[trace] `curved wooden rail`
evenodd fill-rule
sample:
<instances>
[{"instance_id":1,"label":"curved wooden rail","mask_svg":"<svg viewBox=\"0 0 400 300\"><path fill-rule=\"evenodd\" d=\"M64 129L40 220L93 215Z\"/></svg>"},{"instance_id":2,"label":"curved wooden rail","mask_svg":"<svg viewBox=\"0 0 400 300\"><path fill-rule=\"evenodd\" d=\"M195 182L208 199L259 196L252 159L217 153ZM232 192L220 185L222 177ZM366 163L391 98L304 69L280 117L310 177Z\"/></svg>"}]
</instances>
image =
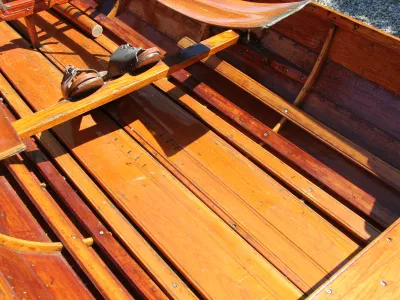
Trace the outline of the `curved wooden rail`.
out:
<instances>
[{"instance_id":1,"label":"curved wooden rail","mask_svg":"<svg viewBox=\"0 0 400 300\"><path fill-rule=\"evenodd\" d=\"M17 238L8 236L0 233L0 246L2 246L15 251L26 252L50 253L60 252L64 245L60 242L43 242L31 241ZM86 238L82 240L86 246L90 247L93 243L93 238Z\"/></svg>"}]
</instances>

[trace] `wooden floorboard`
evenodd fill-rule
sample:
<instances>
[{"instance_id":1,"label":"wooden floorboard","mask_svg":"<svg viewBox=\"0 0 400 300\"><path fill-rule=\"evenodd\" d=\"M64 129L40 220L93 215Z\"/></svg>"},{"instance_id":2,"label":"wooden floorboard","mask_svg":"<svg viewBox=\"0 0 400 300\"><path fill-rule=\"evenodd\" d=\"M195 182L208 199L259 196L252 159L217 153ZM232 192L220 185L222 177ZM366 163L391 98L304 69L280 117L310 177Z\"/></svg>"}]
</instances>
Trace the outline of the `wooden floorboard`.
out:
<instances>
[{"instance_id":1,"label":"wooden floorboard","mask_svg":"<svg viewBox=\"0 0 400 300\"><path fill-rule=\"evenodd\" d=\"M98 112L62 125L55 130L80 161L114 199L136 223L158 246L199 291L204 294L211 293L216 296L222 293L233 298L238 292L236 284L231 284L246 277L241 283L241 295L278 295L275 293L285 293L289 298L300 294L285 279L202 204L177 182L131 139L102 114ZM52 81L60 79L61 74L57 73L52 79L43 78L42 84L46 84L47 94L40 93L35 85L25 85L17 88L25 96L33 107L39 109L52 104L57 101L59 90L54 88ZM47 62L42 61L41 55L19 48L26 54L33 54L32 61L38 61L46 69L51 69ZM193 255L198 256L205 272L197 272L198 266L194 265ZM12 82L12 68L3 71ZM221 271L226 276L216 283L215 279ZM189 247L182 247L182 242L186 245L196 245L196 249ZM267 283L261 278L268 278L273 281ZM214 263L217 262L221 269L215 268ZM39 99L31 96L31 92L36 95ZM19 51L14 49L10 53ZM15 60L13 66L17 67ZM140 159L134 160L138 155Z\"/></svg>"}]
</instances>

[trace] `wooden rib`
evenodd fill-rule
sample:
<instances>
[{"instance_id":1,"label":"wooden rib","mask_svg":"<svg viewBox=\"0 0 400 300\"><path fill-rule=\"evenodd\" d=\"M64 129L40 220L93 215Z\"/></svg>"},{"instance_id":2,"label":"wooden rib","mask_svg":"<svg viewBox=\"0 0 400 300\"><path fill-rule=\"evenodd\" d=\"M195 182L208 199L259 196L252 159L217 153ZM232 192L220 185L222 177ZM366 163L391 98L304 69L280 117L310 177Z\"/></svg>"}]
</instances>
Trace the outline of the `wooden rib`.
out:
<instances>
[{"instance_id":1,"label":"wooden rib","mask_svg":"<svg viewBox=\"0 0 400 300\"><path fill-rule=\"evenodd\" d=\"M72 228L62 215L54 202L52 202L32 176L29 171L19 158L15 156L10 158L6 159L5 163L7 167L21 186L24 191L30 198L42 215L55 231L62 242L71 254L77 261L100 292L106 297L112 298L117 297L121 299L132 299L125 290L112 274L102 261L89 250L82 240L78 238L77 228Z\"/></svg>"},{"instance_id":2,"label":"wooden rib","mask_svg":"<svg viewBox=\"0 0 400 300\"><path fill-rule=\"evenodd\" d=\"M39 242L20 239L2 234L0 234L0 245L12 250L23 252L30 252L49 253L60 252L64 245L60 242ZM84 244L88 247L92 246L93 242L93 238L87 238L83 240Z\"/></svg>"},{"instance_id":3,"label":"wooden rib","mask_svg":"<svg viewBox=\"0 0 400 300\"><path fill-rule=\"evenodd\" d=\"M34 15L29 16L25 17L25 20L27 27L31 43L33 47L33 48L37 48L39 44L38 37L34 21Z\"/></svg>"},{"instance_id":4,"label":"wooden rib","mask_svg":"<svg viewBox=\"0 0 400 300\"><path fill-rule=\"evenodd\" d=\"M400 262L400 218L394 223L355 257L350 261L329 280L316 290L308 299L394 299L398 298L400 291L400 286L398 283L400 279L400 273L398 269Z\"/></svg>"},{"instance_id":5,"label":"wooden rib","mask_svg":"<svg viewBox=\"0 0 400 300\"><path fill-rule=\"evenodd\" d=\"M97 38L102 35L103 31L102 27L84 14L79 10L67 2L66 4L57 5L52 8L72 22L79 25L79 27L91 36Z\"/></svg>"},{"instance_id":6,"label":"wooden rib","mask_svg":"<svg viewBox=\"0 0 400 300\"><path fill-rule=\"evenodd\" d=\"M319 75L326 60L328 55L331 43L335 32L336 26L332 25L328 33L327 37L320 53L310 74L307 79L307 80L302 89L298 95L293 103L294 106L300 106L303 101L308 94L312 87L315 81ZM278 132L283 126L287 119L283 116L273 129L274 132Z\"/></svg>"},{"instance_id":7,"label":"wooden rib","mask_svg":"<svg viewBox=\"0 0 400 300\"><path fill-rule=\"evenodd\" d=\"M90 114L63 124L53 129L91 174L112 197L117 205L122 208L132 221L137 224L196 289L205 297L253 298L267 296L273 297L298 298L302 294L261 256L222 221L168 172L164 169L142 148L111 120L106 117L99 109ZM43 93L36 97L31 97L41 89L25 80L25 85L19 85L18 89L35 109L52 104L54 99L51 95L60 94L58 86L51 85L53 81L59 79L62 74L54 75L53 68L45 58L38 53L24 49L23 43L19 40L21 48L14 48L7 52L7 57L15 62L10 56L15 55L21 58L18 52L31 56L30 72L25 74L25 78L32 77L31 70L36 67L53 75L43 77L40 83L46 87L47 93ZM13 73L14 64L9 68L3 69L9 79L21 78L21 74ZM9 31L0 24L6 35L0 36L0 40L12 38ZM239 288L237 284L238 280L242 280Z\"/></svg>"},{"instance_id":8,"label":"wooden rib","mask_svg":"<svg viewBox=\"0 0 400 300\"><path fill-rule=\"evenodd\" d=\"M97 186L81 167L53 136L50 132L45 131L35 136L37 140L51 155L61 169L65 172L68 177L107 223L115 234L119 237L129 250L141 263L150 274L154 277L156 281L171 298L182 299L197 299L186 285L171 269L157 253L136 230L129 222L115 207L115 206L101 190ZM21 117L29 116L34 112L30 109L10 85L4 77L0 73L0 89L6 97L7 101L16 113ZM171 285L171 282L175 282L178 286L176 288Z\"/></svg>"},{"instance_id":9,"label":"wooden rib","mask_svg":"<svg viewBox=\"0 0 400 300\"><path fill-rule=\"evenodd\" d=\"M239 70L216 56L213 56L203 61L207 66L214 70L258 99L292 122L296 124L355 163L399 191L400 191L400 171L396 169L367 151L313 118L287 102L254 80ZM180 41L179 45L183 47L187 47L195 43L186 37Z\"/></svg>"},{"instance_id":10,"label":"wooden rib","mask_svg":"<svg viewBox=\"0 0 400 300\"><path fill-rule=\"evenodd\" d=\"M119 78L108 82L99 90L93 94L85 98L78 101L71 101L63 100L28 117L16 121L12 124L20 138L25 138L53 127L82 114L103 105L120 97L143 87L153 82L190 65L206 57L224 49L237 42L238 36L235 32L229 30L219 34L200 43L189 51L172 57L165 61L160 62L155 66L143 73L134 76L126 74Z\"/></svg>"},{"instance_id":11,"label":"wooden rib","mask_svg":"<svg viewBox=\"0 0 400 300\"><path fill-rule=\"evenodd\" d=\"M372 225L332 197L319 187L286 164L235 128L202 105L194 99L181 91L174 85L166 79L162 79L154 83L158 88L167 93L178 103L186 107L193 112L204 122L240 149L249 155L259 163L281 179L307 199L311 203L316 206L359 238L367 242L379 235L379 231ZM201 84L195 90L203 89L209 92L208 97L213 97L212 93L205 85ZM197 95L202 95L198 92Z\"/></svg>"}]
</instances>

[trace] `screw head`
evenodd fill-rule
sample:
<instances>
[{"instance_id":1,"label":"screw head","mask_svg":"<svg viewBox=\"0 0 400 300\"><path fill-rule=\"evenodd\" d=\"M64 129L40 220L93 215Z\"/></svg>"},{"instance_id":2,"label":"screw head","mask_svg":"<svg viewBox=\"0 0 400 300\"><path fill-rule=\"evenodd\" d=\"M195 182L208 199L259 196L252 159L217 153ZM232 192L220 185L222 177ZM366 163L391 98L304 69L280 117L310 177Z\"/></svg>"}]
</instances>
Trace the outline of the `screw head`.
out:
<instances>
[{"instance_id":1,"label":"screw head","mask_svg":"<svg viewBox=\"0 0 400 300\"><path fill-rule=\"evenodd\" d=\"M312 192L312 188L310 188L309 187L308 192Z\"/></svg>"},{"instance_id":2,"label":"screw head","mask_svg":"<svg viewBox=\"0 0 400 300\"><path fill-rule=\"evenodd\" d=\"M385 240L387 240L387 242L391 242L392 240L393 239L389 237Z\"/></svg>"},{"instance_id":3,"label":"screw head","mask_svg":"<svg viewBox=\"0 0 400 300\"><path fill-rule=\"evenodd\" d=\"M172 285L175 289L177 287L177 283L173 282Z\"/></svg>"},{"instance_id":4,"label":"screw head","mask_svg":"<svg viewBox=\"0 0 400 300\"><path fill-rule=\"evenodd\" d=\"M382 286L386 286L387 285L386 281L382 280L381 282L380 280L380 285Z\"/></svg>"},{"instance_id":5,"label":"screw head","mask_svg":"<svg viewBox=\"0 0 400 300\"><path fill-rule=\"evenodd\" d=\"M70 236L73 238L71 239L75 239L78 238L74 235Z\"/></svg>"},{"instance_id":6,"label":"screw head","mask_svg":"<svg viewBox=\"0 0 400 300\"><path fill-rule=\"evenodd\" d=\"M104 234L104 231L100 231L99 234L102 235Z\"/></svg>"},{"instance_id":7,"label":"screw head","mask_svg":"<svg viewBox=\"0 0 400 300\"><path fill-rule=\"evenodd\" d=\"M332 294L332 289L329 289L327 290L326 291L327 294Z\"/></svg>"},{"instance_id":8,"label":"screw head","mask_svg":"<svg viewBox=\"0 0 400 300\"><path fill-rule=\"evenodd\" d=\"M265 138L266 137L268 136L268 133L265 133L263 134Z\"/></svg>"},{"instance_id":9,"label":"screw head","mask_svg":"<svg viewBox=\"0 0 400 300\"><path fill-rule=\"evenodd\" d=\"M288 114L287 113L289 112L288 109L284 109L284 113Z\"/></svg>"}]
</instances>

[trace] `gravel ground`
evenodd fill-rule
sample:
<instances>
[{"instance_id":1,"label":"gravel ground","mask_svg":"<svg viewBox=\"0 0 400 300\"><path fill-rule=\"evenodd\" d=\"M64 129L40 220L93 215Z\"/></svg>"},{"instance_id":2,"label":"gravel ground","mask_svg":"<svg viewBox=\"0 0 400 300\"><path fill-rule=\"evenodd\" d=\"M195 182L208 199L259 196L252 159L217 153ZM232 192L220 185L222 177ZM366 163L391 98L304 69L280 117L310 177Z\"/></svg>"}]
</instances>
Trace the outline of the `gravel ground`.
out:
<instances>
[{"instance_id":1,"label":"gravel ground","mask_svg":"<svg viewBox=\"0 0 400 300\"><path fill-rule=\"evenodd\" d=\"M396 36L400 36L400 0L313 0L352 17Z\"/></svg>"}]
</instances>

